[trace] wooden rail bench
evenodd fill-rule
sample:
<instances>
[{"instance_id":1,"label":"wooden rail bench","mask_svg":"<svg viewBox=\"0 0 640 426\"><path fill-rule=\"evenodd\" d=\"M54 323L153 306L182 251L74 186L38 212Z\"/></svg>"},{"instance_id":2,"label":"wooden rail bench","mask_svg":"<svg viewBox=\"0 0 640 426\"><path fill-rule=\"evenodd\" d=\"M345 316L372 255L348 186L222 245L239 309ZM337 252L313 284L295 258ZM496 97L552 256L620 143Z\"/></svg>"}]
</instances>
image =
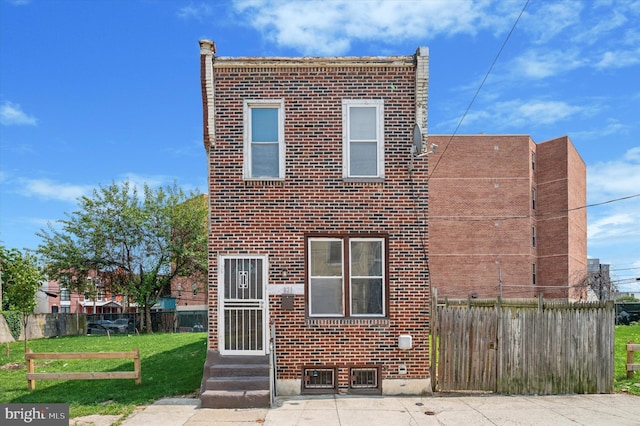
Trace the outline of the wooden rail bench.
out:
<instances>
[{"instance_id":1,"label":"wooden rail bench","mask_svg":"<svg viewBox=\"0 0 640 426\"><path fill-rule=\"evenodd\" d=\"M27 374L28 390L35 390L35 380L86 380L109 379L135 379L135 384L141 384L140 354L137 347L131 352L71 352L49 353L34 353L29 348L25 356L27 367ZM72 359L134 359L134 371L91 372L83 372L35 373L35 360L44 360Z\"/></svg>"},{"instance_id":2,"label":"wooden rail bench","mask_svg":"<svg viewBox=\"0 0 640 426\"><path fill-rule=\"evenodd\" d=\"M640 351L640 344L636 344L635 345L633 341L629 341L626 346L627 354L627 363L626 368L627 374L627 378L633 378L634 371L640 371L640 364L634 364L634 351Z\"/></svg>"}]
</instances>

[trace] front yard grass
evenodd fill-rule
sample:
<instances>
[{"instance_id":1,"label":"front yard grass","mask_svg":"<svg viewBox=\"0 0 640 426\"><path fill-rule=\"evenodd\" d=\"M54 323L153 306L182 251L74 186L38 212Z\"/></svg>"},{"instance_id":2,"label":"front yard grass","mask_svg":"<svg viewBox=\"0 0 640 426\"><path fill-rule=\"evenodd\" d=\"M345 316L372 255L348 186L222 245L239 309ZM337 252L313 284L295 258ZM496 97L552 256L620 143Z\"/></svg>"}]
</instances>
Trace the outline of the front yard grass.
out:
<instances>
[{"instance_id":1,"label":"front yard grass","mask_svg":"<svg viewBox=\"0 0 640 426\"><path fill-rule=\"evenodd\" d=\"M616 391L627 392L631 394L640 396L640 371L634 372L633 377L627 380L626 363L626 359L627 355L626 348L627 341L634 341L634 343L640 344L640 321L632 325L620 325L615 327L615 339L614 386ZM640 364L640 352L635 352L634 364Z\"/></svg>"},{"instance_id":2,"label":"front yard grass","mask_svg":"<svg viewBox=\"0 0 640 426\"><path fill-rule=\"evenodd\" d=\"M140 349L142 382L136 386L134 379L90 380L36 380L36 388L33 392L27 389L26 371L24 353L24 341L9 344L10 357L6 358L6 344L0 344L0 403L70 403L70 418L94 414L122 415L131 413L136 406L151 403L160 398L174 396L195 395L200 385L206 353L206 333L177 333L173 334L130 335L70 336L29 341L29 348L34 352L96 352L131 351L136 347ZM133 371L133 360L44 360L36 361L36 372Z\"/></svg>"}]
</instances>

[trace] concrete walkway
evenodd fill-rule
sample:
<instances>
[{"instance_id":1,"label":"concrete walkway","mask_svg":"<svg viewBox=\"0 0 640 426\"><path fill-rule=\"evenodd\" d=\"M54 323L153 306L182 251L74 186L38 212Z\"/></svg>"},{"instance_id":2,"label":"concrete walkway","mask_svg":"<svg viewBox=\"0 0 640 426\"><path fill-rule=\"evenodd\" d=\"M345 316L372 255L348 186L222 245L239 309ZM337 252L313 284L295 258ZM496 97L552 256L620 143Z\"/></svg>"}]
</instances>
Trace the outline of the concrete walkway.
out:
<instances>
[{"instance_id":1,"label":"concrete walkway","mask_svg":"<svg viewBox=\"0 0 640 426\"><path fill-rule=\"evenodd\" d=\"M306 396L278 398L274 407L267 409L228 410L224 409L200 409L198 399L164 399L138 410L122 422L122 426L206 426L242 426L263 424L269 426L335 426L456 425L591 425L640 426L640 397L624 394L601 395L539 396L503 396L491 395L469 396L384 397L332 396Z\"/></svg>"}]
</instances>

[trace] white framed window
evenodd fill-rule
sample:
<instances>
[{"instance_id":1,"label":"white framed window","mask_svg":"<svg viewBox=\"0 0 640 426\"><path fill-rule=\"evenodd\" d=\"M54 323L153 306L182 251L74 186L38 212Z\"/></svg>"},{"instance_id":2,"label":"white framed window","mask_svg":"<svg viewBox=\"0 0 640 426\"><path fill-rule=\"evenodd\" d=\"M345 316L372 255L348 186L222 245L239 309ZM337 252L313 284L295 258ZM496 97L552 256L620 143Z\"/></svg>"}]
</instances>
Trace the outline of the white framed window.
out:
<instances>
[{"instance_id":1,"label":"white framed window","mask_svg":"<svg viewBox=\"0 0 640 426\"><path fill-rule=\"evenodd\" d=\"M284 103L283 99L277 100L262 99L260 100L244 100L244 157L243 174L245 179L261 179L265 180L284 179L285 175L284 113Z\"/></svg>"},{"instance_id":2,"label":"white framed window","mask_svg":"<svg viewBox=\"0 0 640 426\"><path fill-rule=\"evenodd\" d=\"M343 178L384 178L384 100L342 100L343 128Z\"/></svg>"},{"instance_id":3,"label":"white framed window","mask_svg":"<svg viewBox=\"0 0 640 426\"><path fill-rule=\"evenodd\" d=\"M381 237L316 237L308 239L308 269L309 273L307 290L308 312L309 316L336 317L382 317L386 315L387 296L386 269L386 239Z\"/></svg>"}]
</instances>

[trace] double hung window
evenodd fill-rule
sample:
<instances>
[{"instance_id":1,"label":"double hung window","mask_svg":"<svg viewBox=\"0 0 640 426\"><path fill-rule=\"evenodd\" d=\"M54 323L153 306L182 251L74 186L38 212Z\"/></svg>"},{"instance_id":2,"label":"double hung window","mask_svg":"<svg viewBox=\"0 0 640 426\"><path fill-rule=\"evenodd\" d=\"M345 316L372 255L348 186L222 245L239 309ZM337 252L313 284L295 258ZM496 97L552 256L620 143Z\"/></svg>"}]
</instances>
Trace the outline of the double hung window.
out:
<instances>
[{"instance_id":1,"label":"double hung window","mask_svg":"<svg viewBox=\"0 0 640 426\"><path fill-rule=\"evenodd\" d=\"M386 315L387 282L386 277L386 239L378 237L374 238L364 237L329 237L317 238L313 237L307 240L308 256L308 274L307 297L309 316L337 317L350 316L382 317Z\"/></svg>"},{"instance_id":2,"label":"double hung window","mask_svg":"<svg viewBox=\"0 0 640 426\"><path fill-rule=\"evenodd\" d=\"M284 179L285 175L284 115L284 100L244 100L244 179Z\"/></svg>"},{"instance_id":3,"label":"double hung window","mask_svg":"<svg viewBox=\"0 0 640 426\"><path fill-rule=\"evenodd\" d=\"M384 178L384 105L383 100L343 100L343 178Z\"/></svg>"}]
</instances>

